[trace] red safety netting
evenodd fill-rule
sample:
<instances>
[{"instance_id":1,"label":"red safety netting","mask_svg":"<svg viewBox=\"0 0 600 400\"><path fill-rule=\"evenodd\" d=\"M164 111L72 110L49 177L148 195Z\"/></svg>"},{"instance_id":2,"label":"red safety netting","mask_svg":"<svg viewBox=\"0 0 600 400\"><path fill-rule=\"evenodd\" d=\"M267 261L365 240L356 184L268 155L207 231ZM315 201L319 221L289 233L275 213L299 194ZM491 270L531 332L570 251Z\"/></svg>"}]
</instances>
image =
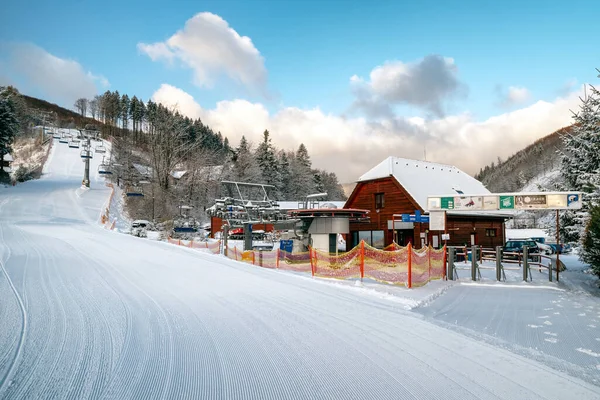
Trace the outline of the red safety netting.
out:
<instances>
[{"instance_id":1,"label":"red safety netting","mask_svg":"<svg viewBox=\"0 0 600 400\"><path fill-rule=\"evenodd\" d=\"M278 260L277 261L278 255L278 251L276 250L274 251L253 251L254 255L255 265L260 266L266 268L273 268L273 269L277 268Z\"/></svg>"},{"instance_id":2,"label":"red safety netting","mask_svg":"<svg viewBox=\"0 0 600 400\"><path fill-rule=\"evenodd\" d=\"M430 269L430 280L443 279L445 275L446 250L445 245L442 249L434 250L436 249L430 249L430 256L429 254L431 268Z\"/></svg>"},{"instance_id":3,"label":"red safety netting","mask_svg":"<svg viewBox=\"0 0 600 400\"><path fill-rule=\"evenodd\" d=\"M192 240L184 240L168 238L167 241L172 244L183 246L191 248L195 248L208 249L211 253L216 254L220 254L220 241L200 241L200 242Z\"/></svg>"},{"instance_id":4,"label":"red safety netting","mask_svg":"<svg viewBox=\"0 0 600 400\"><path fill-rule=\"evenodd\" d=\"M425 285L429 280L429 268L429 247L416 250L412 250L411 255L411 283L413 287L417 287Z\"/></svg>"},{"instance_id":5,"label":"red safety netting","mask_svg":"<svg viewBox=\"0 0 600 400\"><path fill-rule=\"evenodd\" d=\"M360 258L360 247L358 246L348 252L339 255L331 254L317 250L313 250L313 254L314 276L333 278L344 279L355 277L361 277Z\"/></svg>"},{"instance_id":6,"label":"red safety netting","mask_svg":"<svg viewBox=\"0 0 600 400\"><path fill-rule=\"evenodd\" d=\"M377 249L364 243L364 277L387 283L400 284L406 284L408 281L408 249L402 246L399 250L393 251L386 251Z\"/></svg>"},{"instance_id":7,"label":"red safety netting","mask_svg":"<svg viewBox=\"0 0 600 400\"><path fill-rule=\"evenodd\" d=\"M310 252L295 253L291 253L281 250L280 249L280 254L279 269L300 272L312 272L311 259Z\"/></svg>"},{"instance_id":8,"label":"red safety netting","mask_svg":"<svg viewBox=\"0 0 600 400\"><path fill-rule=\"evenodd\" d=\"M391 244L383 248L385 249L382 250L387 251L397 251L402 249L406 249L395 242L392 242Z\"/></svg>"}]
</instances>

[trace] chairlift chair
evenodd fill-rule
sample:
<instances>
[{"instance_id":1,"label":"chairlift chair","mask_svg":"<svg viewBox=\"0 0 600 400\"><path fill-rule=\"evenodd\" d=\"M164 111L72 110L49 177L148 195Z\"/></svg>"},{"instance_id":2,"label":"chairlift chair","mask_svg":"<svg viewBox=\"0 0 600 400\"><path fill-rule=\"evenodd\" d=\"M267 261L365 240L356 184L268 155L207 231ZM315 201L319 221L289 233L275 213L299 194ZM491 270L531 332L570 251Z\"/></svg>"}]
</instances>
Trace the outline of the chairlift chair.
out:
<instances>
[{"instance_id":1,"label":"chairlift chair","mask_svg":"<svg viewBox=\"0 0 600 400\"><path fill-rule=\"evenodd\" d=\"M69 139L65 136L64 135L60 137L59 142L59 143L63 143L67 144L69 143Z\"/></svg>"},{"instance_id":2,"label":"chairlift chair","mask_svg":"<svg viewBox=\"0 0 600 400\"><path fill-rule=\"evenodd\" d=\"M80 146L79 142L71 141L70 141L68 145L71 148L79 148Z\"/></svg>"},{"instance_id":3,"label":"chairlift chair","mask_svg":"<svg viewBox=\"0 0 600 400\"><path fill-rule=\"evenodd\" d=\"M85 149L81 151L80 155L82 159L92 159L93 157L93 152L92 154L91 150L85 150Z\"/></svg>"},{"instance_id":4,"label":"chairlift chair","mask_svg":"<svg viewBox=\"0 0 600 400\"><path fill-rule=\"evenodd\" d=\"M106 148L102 145L98 145L100 146L96 146L95 149L96 153L104 153L106 152Z\"/></svg>"},{"instance_id":5,"label":"chairlift chair","mask_svg":"<svg viewBox=\"0 0 600 400\"><path fill-rule=\"evenodd\" d=\"M104 164L100 164L98 168L98 173L102 175L111 175L113 174L108 165Z\"/></svg>"},{"instance_id":6,"label":"chairlift chair","mask_svg":"<svg viewBox=\"0 0 600 400\"><path fill-rule=\"evenodd\" d=\"M139 188L135 187L127 187L126 193L125 193L127 197L144 197L144 195L143 190L136 190Z\"/></svg>"}]
</instances>

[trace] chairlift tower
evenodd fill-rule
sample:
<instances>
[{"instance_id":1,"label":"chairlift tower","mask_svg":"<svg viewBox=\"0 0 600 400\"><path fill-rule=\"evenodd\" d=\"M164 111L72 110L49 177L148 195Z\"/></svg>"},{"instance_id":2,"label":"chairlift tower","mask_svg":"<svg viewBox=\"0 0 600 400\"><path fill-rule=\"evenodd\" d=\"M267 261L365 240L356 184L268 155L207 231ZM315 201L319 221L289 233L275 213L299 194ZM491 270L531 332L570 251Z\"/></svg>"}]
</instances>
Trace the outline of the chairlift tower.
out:
<instances>
[{"instance_id":1,"label":"chairlift tower","mask_svg":"<svg viewBox=\"0 0 600 400\"><path fill-rule=\"evenodd\" d=\"M89 188L90 186L90 181L89 172L90 172L91 146L90 139L93 135L95 138L99 131L93 130L84 129L83 132L86 138L87 148L87 155L84 159L84 166L85 164L84 172L84 176L82 184Z\"/></svg>"}]
</instances>

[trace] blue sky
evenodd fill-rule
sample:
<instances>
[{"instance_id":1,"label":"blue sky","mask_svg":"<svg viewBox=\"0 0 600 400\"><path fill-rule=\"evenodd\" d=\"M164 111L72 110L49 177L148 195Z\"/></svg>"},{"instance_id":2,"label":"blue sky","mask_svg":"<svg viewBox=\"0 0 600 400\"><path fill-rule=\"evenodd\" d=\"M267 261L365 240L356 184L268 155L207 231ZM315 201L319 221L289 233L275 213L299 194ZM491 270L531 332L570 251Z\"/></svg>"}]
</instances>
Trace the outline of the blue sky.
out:
<instances>
[{"instance_id":1,"label":"blue sky","mask_svg":"<svg viewBox=\"0 0 600 400\"><path fill-rule=\"evenodd\" d=\"M272 116L287 106L308 110L317 107L325 114L347 118L364 117L381 121L382 115L369 116L359 107L352 107L359 98L350 82L352 76L362 77L361 85L368 93L361 98L391 107L393 118L422 117L429 120L468 113L473 123L543 101L554 102L557 96L595 79L594 67L600 67L600 56L596 42L598 30L591 17L600 11L600 1L553 2L549 1L419 1L235 1L70 1L9 1L3 5L4 24L0 26L0 79L16 84L21 91L71 106L65 98L59 99L11 64L11 49L28 42L59 58L77 62L84 71L106 78L111 89L148 99L165 83L189 93L204 110L214 109L216 102L240 99L263 106ZM249 37L265 63L267 97L226 77L218 76L209 89L193 83L193 68L150 58L137 45L163 42L183 28L186 22L199 12L209 12L218 16L240 35ZM403 93L383 93L368 89L372 70L387 63L417 64L426 57L434 55L453 59L449 89L442 89L435 101L440 104L441 113ZM414 83L413 91L428 91L426 75L423 88ZM518 89L510 99L507 92L511 86ZM107 89L96 81L99 91Z\"/></svg>"}]
</instances>

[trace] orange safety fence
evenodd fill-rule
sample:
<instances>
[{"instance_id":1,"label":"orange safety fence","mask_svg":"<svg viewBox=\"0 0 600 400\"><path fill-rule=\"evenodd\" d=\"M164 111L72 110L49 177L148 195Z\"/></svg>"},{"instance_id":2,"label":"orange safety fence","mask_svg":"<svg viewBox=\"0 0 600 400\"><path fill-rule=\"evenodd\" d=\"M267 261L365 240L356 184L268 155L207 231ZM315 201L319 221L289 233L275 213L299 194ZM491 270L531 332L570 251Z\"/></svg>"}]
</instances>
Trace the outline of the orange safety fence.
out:
<instances>
[{"instance_id":1,"label":"orange safety fence","mask_svg":"<svg viewBox=\"0 0 600 400\"><path fill-rule=\"evenodd\" d=\"M313 249L312 254L314 272L314 276L330 278L344 279L357 277L357 278L361 277L361 267L360 263L361 257L361 249L359 245L353 249L345 253L338 255L332 254L318 250Z\"/></svg>"},{"instance_id":2,"label":"orange safety fence","mask_svg":"<svg viewBox=\"0 0 600 400\"><path fill-rule=\"evenodd\" d=\"M200 241L200 242L192 240L186 240L174 239L169 237L167 239L168 243L187 247L191 248L195 248L208 249L211 253L216 254L220 254L220 241L213 242L207 241Z\"/></svg>"},{"instance_id":3,"label":"orange safety fence","mask_svg":"<svg viewBox=\"0 0 600 400\"><path fill-rule=\"evenodd\" d=\"M401 247L395 251L382 251L366 244L364 246L364 276L384 283L401 284L408 284L409 280L409 268L408 247Z\"/></svg>"},{"instance_id":4,"label":"orange safety fence","mask_svg":"<svg viewBox=\"0 0 600 400\"><path fill-rule=\"evenodd\" d=\"M382 250L372 247L361 240L361 243L349 251L337 255L310 248L308 252L298 253L291 253L278 249L267 251L250 250L244 251L228 246L225 253L228 258L265 268L285 270L299 272L310 272L314 276L326 278L347 279L351 278L372 279L380 282L406 286L410 288L423 286L431 280L444 279L446 271L446 248L436 249L430 247L414 250L410 244L404 248L394 243ZM169 238L169 243L195 248L207 248L217 255L220 250L220 241L214 242L205 242L185 241Z\"/></svg>"}]
</instances>

